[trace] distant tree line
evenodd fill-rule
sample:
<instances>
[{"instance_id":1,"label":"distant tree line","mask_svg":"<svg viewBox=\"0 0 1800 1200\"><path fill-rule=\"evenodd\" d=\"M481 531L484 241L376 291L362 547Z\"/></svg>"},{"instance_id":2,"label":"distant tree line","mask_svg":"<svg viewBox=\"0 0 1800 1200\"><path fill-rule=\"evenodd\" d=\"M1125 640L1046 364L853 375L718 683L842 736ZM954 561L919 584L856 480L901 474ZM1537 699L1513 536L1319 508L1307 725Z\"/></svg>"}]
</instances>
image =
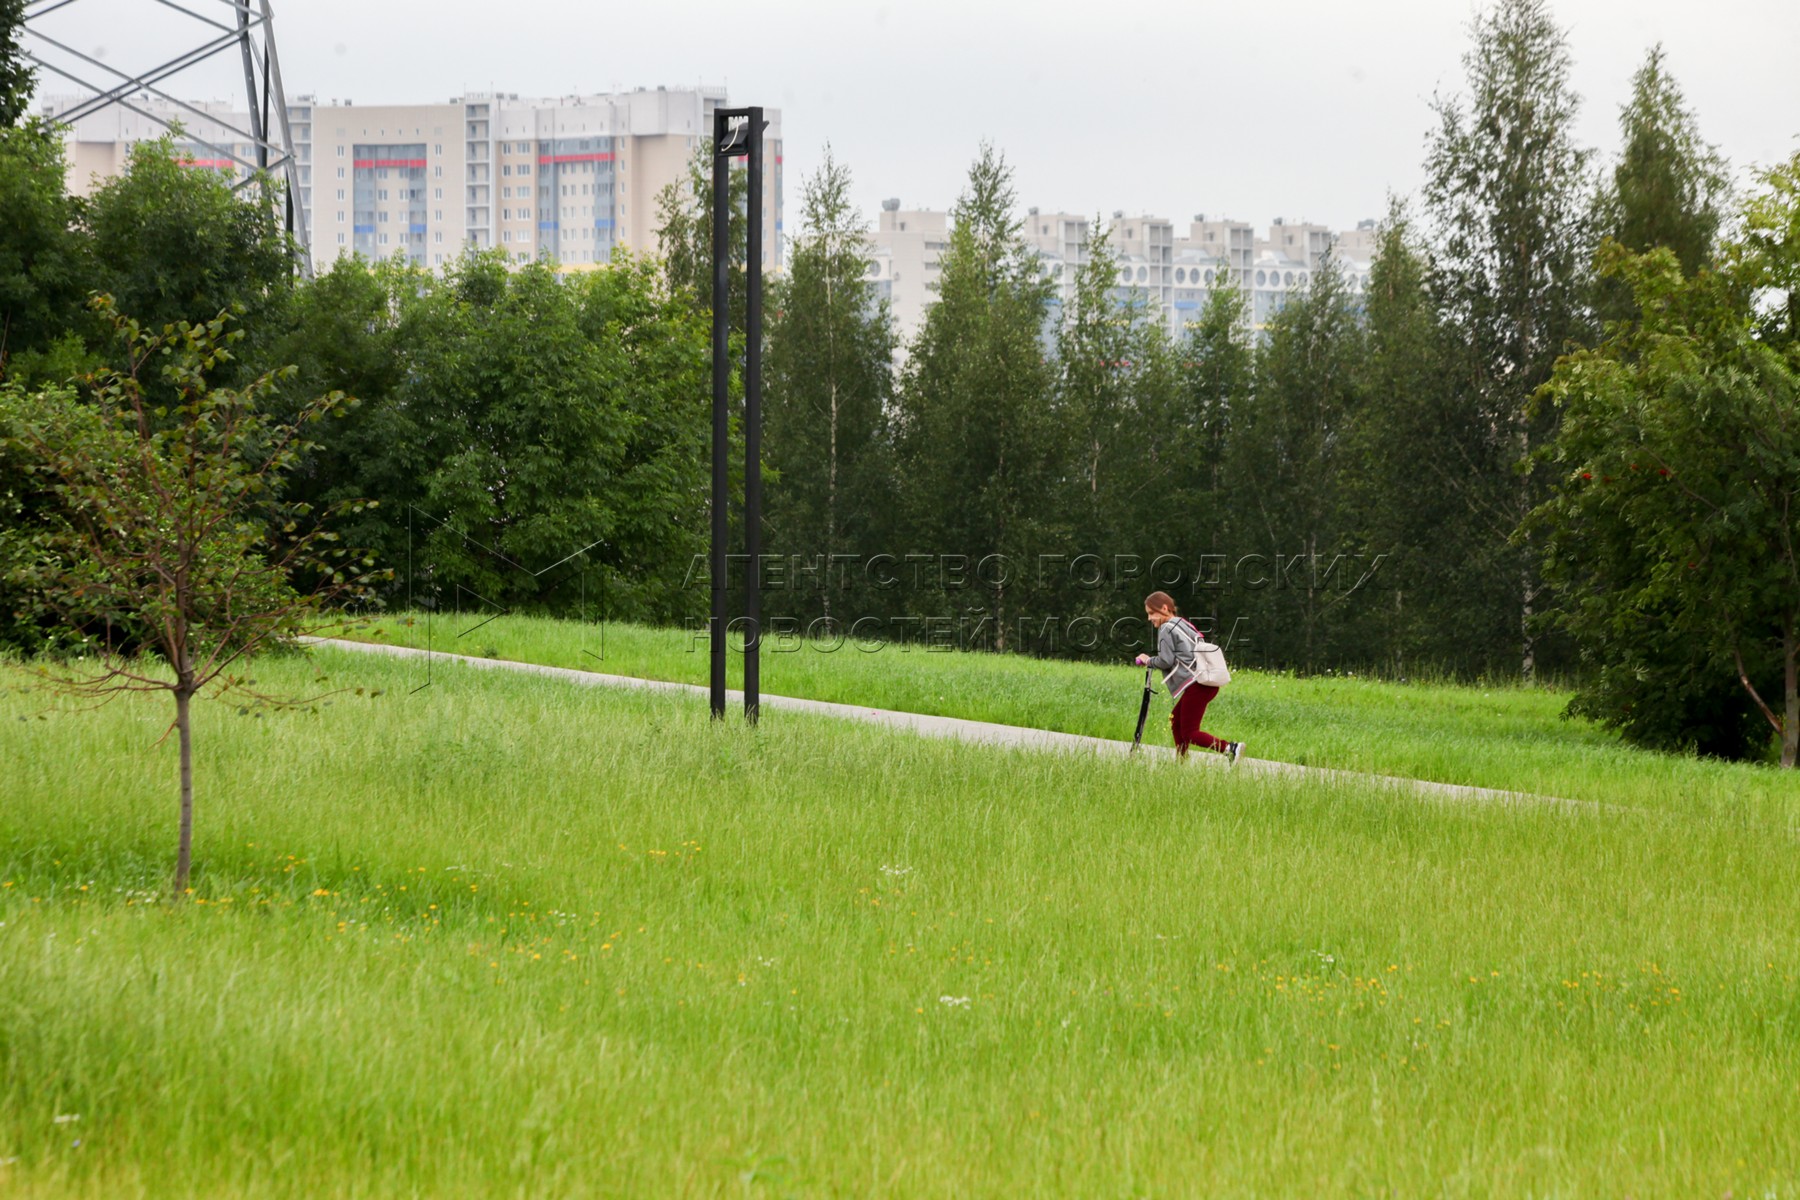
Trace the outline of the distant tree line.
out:
<instances>
[{"instance_id":1,"label":"distant tree line","mask_svg":"<svg viewBox=\"0 0 1800 1200\"><path fill-rule=\"evenodd\" d=\"M1365 291L1352 290L1334 258L1254 336L1229 279L1178 337L1121 292L1107 231L1098 223L1066 304L1023 237L1005 158L984 145L957 203L935 303L905 346L867 273L870 247L844 165L831 158L805 183L785 273L771 281L765 343L766 611L792 628L1058 655L1122 656L1142 633L1141 596L1162 586L1247 664L1300 671L1563 679L1577 686L1575 709L1646 745L1794 762L1800 722L1800 157L1765 172L1740 199L1655 49L1621 111L1621 149L1604 164L1577 141L1567 42L1542 0L1498 0L1473 21L1462 90L1435 102L1420 196L1391 203ZM220 372L243 383L291 363L267 402L295 414L326 391L354 397L287 476L290 498L324 508L365 499L340 532L395 571L386 601L682 622L707 610L707 169L661 197L662 254L580 274L471 254L443 274L347 258L314 281L297 281L268 207L174 161L168 144L139 146L125 173L83 200L66 192L55 135L19 117L0 137L0 291L5 386L21 397L119 365L87 298L99 292L147 329L227 318L244 334ZM55 499L31 491L0 434L0 529L54 520ZM30 648L45 632L16 571L0 583L7 640ZM731 264L734 346L742 351L742 261ZM733 172L733 210L743 219L742 173Z\"/></svg>"}]
</instances>

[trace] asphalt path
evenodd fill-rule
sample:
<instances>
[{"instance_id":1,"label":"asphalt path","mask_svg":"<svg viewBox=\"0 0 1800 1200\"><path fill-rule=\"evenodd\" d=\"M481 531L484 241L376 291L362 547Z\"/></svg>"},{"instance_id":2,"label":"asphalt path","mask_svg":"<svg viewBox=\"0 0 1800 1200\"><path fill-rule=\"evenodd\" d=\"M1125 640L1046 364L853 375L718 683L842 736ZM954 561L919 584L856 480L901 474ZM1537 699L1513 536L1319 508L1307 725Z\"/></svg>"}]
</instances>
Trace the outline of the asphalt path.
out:
<instances>
[{"instance_id":1,"label":"asphalt path","mask_svg":"<svg viewBox=\"0 0 1800 1200\"><path fill-rule=\"evenodd\" d=\"M776 695L764 694L759 701L764 710L798 712L877 725L922 736L1038 751L1129 757L1133 750L1130 742L1025 727ZM1232 770L1246 775L1379 785L1435 801L1596 809L1603 806L1534 794L1246 758L1230 765L1221 755L1195 751L1183 765L1189 769ZM703 686L408 647L326 638L305 638L304 643L351 651L542 676L577 685L650 691L708 699L710 690ZM1175 763L1171 747L1142 747L1137 756L1147 762ZM728 691L728 704L741 708L742 692Z\"/></svg>"}]
</instances>

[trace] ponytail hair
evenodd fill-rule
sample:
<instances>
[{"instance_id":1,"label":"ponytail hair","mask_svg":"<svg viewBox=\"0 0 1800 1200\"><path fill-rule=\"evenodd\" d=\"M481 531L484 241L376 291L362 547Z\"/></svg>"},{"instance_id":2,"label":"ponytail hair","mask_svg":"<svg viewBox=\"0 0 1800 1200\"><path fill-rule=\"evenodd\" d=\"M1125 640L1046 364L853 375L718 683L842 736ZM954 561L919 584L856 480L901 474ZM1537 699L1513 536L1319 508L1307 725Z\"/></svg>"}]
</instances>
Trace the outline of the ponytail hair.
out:
<instances>
[{"instance_id":1,"label":"ponytail hair","mask_svg":"<svg viewBox=\"0 0 1800 1200\"><path fill-rule=\"evenodd\" d=\"M1147 610L1165 610L1175 614L1178 610L1174 598L1166 592L1158 590L1151 593L1145 598L1145 606Z\"/></svg>"}]
</instances>

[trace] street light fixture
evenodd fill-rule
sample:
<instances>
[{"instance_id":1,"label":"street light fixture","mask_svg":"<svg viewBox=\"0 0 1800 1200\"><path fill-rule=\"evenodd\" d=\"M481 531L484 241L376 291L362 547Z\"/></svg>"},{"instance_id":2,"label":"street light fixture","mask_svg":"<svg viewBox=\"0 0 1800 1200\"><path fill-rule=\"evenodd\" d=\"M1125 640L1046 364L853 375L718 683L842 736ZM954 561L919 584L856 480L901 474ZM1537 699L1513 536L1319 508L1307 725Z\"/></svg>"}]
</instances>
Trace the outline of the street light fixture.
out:
<instances>
[{"instance_id":1,"label":"street light fixture","mask_svg":"<svg viewBox=\"0 0 1800 1200\"><path fill-rule=\"evenodd\" d=\"M745 484L744 489L746 560L744 700L746 720L754 725L759 714L761 503L761 412L763 131L765 127L762 107L714 110L712 234L713 266L712 309L712 502L710 659L711 709L714 718L722 718L726 708L728 487L729 275L729 173L732 158L747 158L747 211L746 348L744 371Z\"/></svg>"}]
</instances>

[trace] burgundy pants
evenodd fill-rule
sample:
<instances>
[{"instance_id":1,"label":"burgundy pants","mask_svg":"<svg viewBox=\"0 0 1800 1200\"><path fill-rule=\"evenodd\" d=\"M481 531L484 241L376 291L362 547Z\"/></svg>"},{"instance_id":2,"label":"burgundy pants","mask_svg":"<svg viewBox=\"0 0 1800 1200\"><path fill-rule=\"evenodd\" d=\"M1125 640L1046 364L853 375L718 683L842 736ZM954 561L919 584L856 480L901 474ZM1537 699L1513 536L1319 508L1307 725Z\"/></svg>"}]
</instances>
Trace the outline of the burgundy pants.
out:
<instances>
[{"instance_id":1,"label":"burgundy pants","mask_svg":"<svg viewBox=\"0 0 1800 1200\"><path fill-rule=\"evenodd\" d=\"M1220 690L1217 686L1194 683L1182 692L1171 713L1171 729L1177 754L1185 756L1190 746L1196 743L1209 750L1223 751L1228 743L1201 730L1201 725L1207 706Z\"/></svg>"}]
</instances>

